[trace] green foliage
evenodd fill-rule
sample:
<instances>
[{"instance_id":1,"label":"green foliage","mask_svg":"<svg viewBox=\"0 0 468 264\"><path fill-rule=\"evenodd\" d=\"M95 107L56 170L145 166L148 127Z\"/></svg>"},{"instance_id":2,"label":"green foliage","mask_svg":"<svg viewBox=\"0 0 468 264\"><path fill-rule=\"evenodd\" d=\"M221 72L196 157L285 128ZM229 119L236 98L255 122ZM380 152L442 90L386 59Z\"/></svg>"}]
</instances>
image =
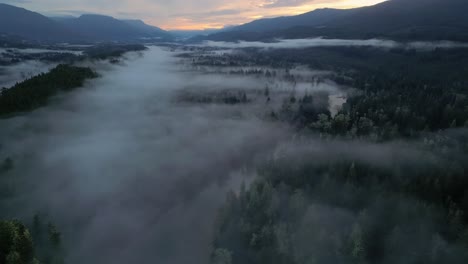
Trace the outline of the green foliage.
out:
<instances>
[{"instance_id":1,"label":"green foliage","mask_svg":"<svg viewBox=\"0 0 468 264\"><path fill-rule=\"evenodd\" d=\"M85 80L89 78L94 78L98 76L89 68L76 67L68 65L59 65L48 73L38 75L21 83L19 83L9 89L2 89L0 96L0 116L8 115L20 112L31 111L46 104L48 99L60 92L70 91L75 88L83 86Z\"/></svg>"},{"instance_id":2,"label":"green foliage","mask_svg":"<svg viewBox=\"0 0 468 264\"><path fill-rule=\"evenodd\" d=\"M25 264L32 263L34 259L34 244L31 236L28 229L24 225L17 221L0 221L0 263L17 264Z\"/></svg>"},{"instance_id":3,"label":"green foliage","mask_svg":"<svg viewBox=\"0 0 468 264\"><path fill-rule=\"evenodd\" d=\"M61 235L53 224L49 223L46 227L42 222L40 215L35 215L31 230L18 221L0 221L0 263L25 264L37 264L41 263L48 264L59 264L64 263L63 251L61 241Z\"/></svg>"}]
</instances>

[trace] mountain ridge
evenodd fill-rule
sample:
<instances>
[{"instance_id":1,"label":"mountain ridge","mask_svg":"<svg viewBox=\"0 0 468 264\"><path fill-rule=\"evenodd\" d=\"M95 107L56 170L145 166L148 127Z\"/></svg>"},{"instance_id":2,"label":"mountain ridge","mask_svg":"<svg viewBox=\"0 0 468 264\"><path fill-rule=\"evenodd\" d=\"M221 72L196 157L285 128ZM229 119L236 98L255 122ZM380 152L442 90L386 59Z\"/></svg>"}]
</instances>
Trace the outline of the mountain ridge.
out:
<instances>
[{"instance_id":1,"label":"mountain ridge","mask_svg":"<svg viewBox=\"0 0 468 264\"><path fill-rule=\"evenodd\" d=\"M343 9L321 8L323 9L318 9L302 14L294 16L285 16L270 18L266 18L257 20L235 27L230 30L235 31L261 31L265 32L268 31L285 29L297 26L302 26L306 25L311 26L319 26L327 22L355 11L355 9Z\"/></svg>"},{"instance_id":2,"label":"mountain ridge","mask_svg":"<svg viewBox=\"0 0 468 264\"><path fill-rule=\"evenodd\" d=\"M6 4L0 3L0 33L11 35L34 40L48 41L72 40L80 37L80 36L68 30L58 23L36 12Z\"/></svg>"},{"instance_id":3,"label":"mountain ridge","mask_svg":"<svg viewBox=\"0 0 468 264\"><path fill-rule=\"evenodd\" d=\"M399 0L390 0L371 6L349 9L319 9L295 16L256 20L233 28L229 31L210 35L204 38L200 37L192 39L192 41L211 40L236 41L240 40L253 41L263 41L278 38L310 38L314 37L337 38L386 38L404 40L445 40L468 41L468 17L465 12L468 8L468 0L415 0L411 1Z\"/></svg>"},{"instance_id":4,"label":"mountain ridge","mask_svg":"<svg viewBox=\"0 0 468 264\"><path fill-rule=\"evenodd\" d=\"M159 28L145 24L143 21L134 19L132 20L120 20L110 16L94 14L85 14L78 17L60 17L50 18L36 12L10 5L0 3L0 34L20 37L24 40L46 42L99 42L114 41L135 42L147 40L173 40L170 33Z\"/></svg>"}]
</instances>

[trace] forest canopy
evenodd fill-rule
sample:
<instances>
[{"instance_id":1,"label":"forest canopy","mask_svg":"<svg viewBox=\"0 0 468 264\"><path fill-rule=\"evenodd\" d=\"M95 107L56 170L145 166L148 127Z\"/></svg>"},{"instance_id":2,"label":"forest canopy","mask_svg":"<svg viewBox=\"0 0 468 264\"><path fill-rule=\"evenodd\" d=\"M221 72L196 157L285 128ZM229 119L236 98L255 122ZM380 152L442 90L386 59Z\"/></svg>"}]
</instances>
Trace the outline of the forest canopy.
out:
<instances>
[{"instance_id":1,"label":"forest canopy","mask_svg":"<svg viewBox=\"0 0 468 264\"><path fill-rule=\"evenodd\" d=\"M17 84L10 88L2 88L0 95L0 116L10 115L16 113L30 111L42 106L46 105L48 100L53 96L61 92L65 92L83 86L86 79L97 77L97 74L89 68L79 67L61 64L57 66L49 72L36 76Z\"/></svg>"}]
</instances>

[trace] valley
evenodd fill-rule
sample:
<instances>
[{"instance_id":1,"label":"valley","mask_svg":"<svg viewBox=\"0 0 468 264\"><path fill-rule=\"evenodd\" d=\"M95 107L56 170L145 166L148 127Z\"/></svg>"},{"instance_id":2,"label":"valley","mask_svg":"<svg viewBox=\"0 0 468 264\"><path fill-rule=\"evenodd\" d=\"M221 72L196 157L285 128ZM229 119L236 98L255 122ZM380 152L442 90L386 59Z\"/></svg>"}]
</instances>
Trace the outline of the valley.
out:
<instances>
[{"instance_id":1,"label":"valley","mask_svg":"<svg viewBox=\"0 0 468 264\"><path fill-rule=\"evenodd\" d=\"M81 12L72 16L47 16L7 4L0 4L0 264L158 263L177 264L300 264L323 263L352 264L463 264L468 263L468 44L466 36L465 0L389 0L370 6L345 9L320 8L304 14L261 19L222 28L164 30L135 18L139 13L123 12L107 7L99 9L117 12L115 16ZM224 9L198 13L171 13L177 2L158 5L176 23L206 19L242 14L253 11ZM265 11L292 8L304 2L274 1L251 7ZM150 4L144 8L162 12ZM26 1L20 5L35 5Z\"/></svg>"},{"instance_id":2,"label":"valley","mask_svg":"<svg viewBox=\"0 0 468 264\"><path fill-rule=\"evenodd\" d=\"M340 237L343 243L359 243L354 239L356 228L374 228L361 221L378 221L381 206L387 206L387 199L398 199L385 210L406 210L406 205L424 211L427 228L412 234L419 244L428 236L441 235L447 246L444 253L464 260L461 248L464 237L444 228L452 221L463 221L462 213L466 205L463 172L466 142L464 133L468 115L465 108L464 75L430 76L414 74L388 89L378 85L385 78L398 78L398 65L361 68L353 57L335 63L332 59L343 53L377 53L381 62L400 55L417 61L435 55L425 67L443 67L448 71L468 58L468 49L459 48L413 52L402 49L391 50L369 47L317 47L307 51L316 60L300 56L305 50L237 48L233 49L193 46L149 46L146 51L125 53L116 64L113 59L77 60L74 64L89 67L98 74L98 78L86 80L79 89L58 93L43 106L32 112L0 120L0 158L4 160L3 185L1 205L4 217L21 219L30 224L34 215L53 220L63 237L61 254L73 264L84 256L96 262L140 262L150 258L161 262L182 263L189 261L206 264L212 258L228 258L236 262L258 258L274 262L281 257L261 252L277 245L279 237L295 233L277 233L296 221L313 221L317 225L338 214L343 222ZM246 220L256 224L248 228L272 228L268 236L259 238L259 245L245 244L241 238L257 232L237 225ZM288 203L301 203L296 216L291 213L284 220L275 204L281 201L282 194ZM370 247L364 249L367 255L339 254L343 258L373 258L386 261L392 257ZM309 258L299 244L291 244L293 251L284 252L291 258ZM394 219L393 226L412 225L402 213ZM420 89L407 90L408 85L425 87L426 100L418 101ZM275 225L253 217L268 212ZM436 59L440 51L445 57L458 56L449 63ZM399 100L399 110L393 112L385 104ZM365 229L388 240L390 235L374 229ZM373 188L386 188L389 196L381 197ZM445 83L444 97L436 96L439 92L439 82ZM402 99L384 99L402 96L399 86L409 94ZM288 177L303 173L312 177L292 179ZM318 195L323 192L340 194L349 197ZM326 218L311 218L309 209ZM433 209L418 208L420 202L431 205ZM446 222L433 222L440 216L448 217ZM241 229L232 234L225 225ZM442 112L418 111L425 107ZM177 253L187 247L192 250L181 255ZM261 206L249 214L249 206ZM423 189L411 187L420 185L425 177ZM389 245L379 241L383 251ZM314 258L330 258L315 253ZM375 206L362 201L375 200ZM353 178L358 173L366 178ZM244 220L236 218L245 213ZM241 243L234 247L230 241ZM188 228L195 223L199 228Z\"/></svg>"}]
</instances>

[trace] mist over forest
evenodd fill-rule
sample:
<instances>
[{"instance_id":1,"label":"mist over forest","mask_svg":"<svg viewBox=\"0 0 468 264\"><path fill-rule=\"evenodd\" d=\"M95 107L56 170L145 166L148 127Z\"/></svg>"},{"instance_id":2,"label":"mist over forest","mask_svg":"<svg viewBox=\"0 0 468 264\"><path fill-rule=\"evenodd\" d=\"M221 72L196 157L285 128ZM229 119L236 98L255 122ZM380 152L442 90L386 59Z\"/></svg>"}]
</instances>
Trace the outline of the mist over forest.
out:
<instances>
[{"instance_id":1,"label":"mist over forest","mask_svg":"<svg viewBox=\"0 0 468 264\"><path fill-rule=\"evenodd\" d=\"M237 186L246 178L250 178L250 168L281 140L288 138L285 127L262 121L253 111L240 107L184 105L173 103L174 94L190 85L209 87L215 85L221 90L246 84L250 81L214 75L207 80L196 74L182 71L168 52L158 48L152 48L144 54L131 54L122 65L94 64L101 78L86 83L84 87L31 114L1 121L2 154L12 158L17 165L9 177L15 178L21 174L22 189L17 192L26 194L2 202L13 212L19 207L26 218L40 210L60 226L62 222L69 228L61 228L65 238L71 238L70 244L76 250L70 256L71 261L86 258L101 262L125 263L153 258L155 252L159 252L161 261L180 263L196 260L201 263L207 260L212 223L217 207L221 205L227 189ZM101 246L110 243L108 252L103 254ZM188 249L194 254L179 255L180 251ZM193 229L195 222L199 226Z\"/></svg>"},{"instance_id":2,"label":"mist over forest","mask_svg":"<svg viewBox=\"0 0 468 264\"><path fill-rule=\"evenodd\" d=\"M371 119L362 118L346 132L351 121L346 109L351 98L361 98L362 90L340 80L336 72L325 70L312 70L299 66L281 68L267 65L247 66L251 51L197 48L189 52L183 47L150 47L145 51L126 53L117 64L104 60L85 60L77 62L75 66L92 68L99 77L85 81L81 88L52 97L47 104L31 112L2 119L0 159L5 161L2 183L2 211L5 218L32 223L33 216L52 220L63 238L61 251L67 263L79 263L84 257L94 263L110 262L121 263L153 261L167 263L208 263L221 256L235 262L243 262L250 258L240 239L245 227L231 234L243 212L232 208L233 199L258 199L254 214L268 211L272 220L286 223L271 224L268 237L263 239L290 241L294 258L316 258L320 261L354 262L351 260L330 258L326 252L344 247L362 221L387 222L381 216L387 209L395 213L394 225L408 228L425 227L419 231L408 231L386 239L396 239L401 253L440 246L443 253L465 261L464 249L441 235L443 207L427 207L419 204L425 199L400 194L400 186L386 195L377 189L388 180L378 180L381 173L416 178L440 171L466 160L466 140L464 127L437 132L423 131L421 136L383 135ZM237 56L239 65L210 66L227 55ZM444 151L435 146L449 140L461 140L465 145L446 146ZM408 210L422 210L426 217L407 215ZM392 262L397 257L383 252L383 260ZM216 229L221 218L229 228ZM265 258L273 262L274 253L268 253ZM224 201L230 192L237 198L228 198L228 206ZM329 245L322 242L333 238L338 240ZM319 229L327 238L315 237ZM340 176L357 179L340 180ZM417 259L428 260L423 254ZM260 194L250 193L259 188ZM378 177L375 182L367 177Z\"/></svg>"},{"instance_id":3,"label":"mist over forest","mask_svg":"<svg viewBox=\"0 0 468 264\"><path fill-rule=\"evenodd\" d=\"M180 40L163 30L140 21L97 15L52 18L0 3L0 14L6 10L16 29L0 29L0 264L156 263L179 264L300 264L323 263L354 264L447 264L468 264L468 45L463 38L462 21L446 20L444 12L429 28L422 28L419 18L431 17L432 11L420 7L424 1L431 1L451 12L464 5L461 1L419 0L403 11L394 7L402 1L392 0L374 6L347 10L321 9L297 16L260 20L205 36ZM343 23L360 24L375 16L381 17L382 10L392 11L408 29L395 30L382 19L355 32ZM37 21L35 27L24 27L8 11Z\"/></svg>"}]
</instances>

